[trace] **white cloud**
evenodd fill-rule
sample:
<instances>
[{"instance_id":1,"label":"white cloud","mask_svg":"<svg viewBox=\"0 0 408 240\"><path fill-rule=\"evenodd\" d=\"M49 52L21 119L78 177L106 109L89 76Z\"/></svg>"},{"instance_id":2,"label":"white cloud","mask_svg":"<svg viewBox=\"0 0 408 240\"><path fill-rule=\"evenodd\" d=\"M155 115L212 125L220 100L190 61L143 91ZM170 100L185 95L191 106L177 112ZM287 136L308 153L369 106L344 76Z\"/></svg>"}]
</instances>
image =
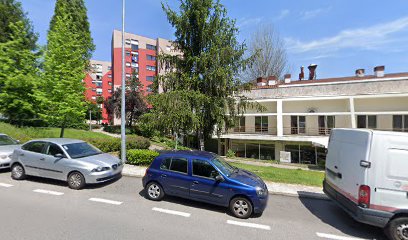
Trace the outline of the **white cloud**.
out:
<instances>
[{"instance_id":1,"label":"white cloud","mask_svg":"<svg viewBox=\"0 0 408 240\"><path fill-rule=\"evenodd\" d=\"M262 20L262 18L261 17L249 18L244 18L246 17L239 19L237 22L237 27L239 28L243 28L245 27L259 24Z\"/></svg>"},{"instance_id":2,"label":"white cloud","mask_svg":"<svg viewBox=\"0 0 408 240\"><path fill-rule=\"evenodd\" d=\"M303 42L297 39L291 38L286 38L285 41L289 51L296 53L300 53L314 51L318 51L321 53L334 52L344 48L367 49L373 50L376 49L381 48L392 43L396 43L402 41L398 37L391 35L408 29L408 17L404 17L393 21L375 25L365 28L350 29L341 31L336 35L331 37L315 40L308 42Z\"/></svg>"},{"instance_id":3,"label":"white cloud","mask_svg":"<svg viewBox=\"0 0 408 240\"><path fill-rule=\"evenodd\" d=\"M280 13L275 19L276 21L281 20L287 16L288 16L290 12L291 11L287 9L283 9L283 11L282 9Z\"/></svg>"},{"instance_id":4,"label":"white cloud","mask_svg":"<svg viewBox=\"0 0 408 240\"><path fill-rule=\"evenodd\" d=\"M301 18L304 20L310 19L315 17L319 15L330 11L331 9L331 7L326 7L328 8L320 8L312 10L306 11L301 12Z\"/></svg>"}]
</instances>

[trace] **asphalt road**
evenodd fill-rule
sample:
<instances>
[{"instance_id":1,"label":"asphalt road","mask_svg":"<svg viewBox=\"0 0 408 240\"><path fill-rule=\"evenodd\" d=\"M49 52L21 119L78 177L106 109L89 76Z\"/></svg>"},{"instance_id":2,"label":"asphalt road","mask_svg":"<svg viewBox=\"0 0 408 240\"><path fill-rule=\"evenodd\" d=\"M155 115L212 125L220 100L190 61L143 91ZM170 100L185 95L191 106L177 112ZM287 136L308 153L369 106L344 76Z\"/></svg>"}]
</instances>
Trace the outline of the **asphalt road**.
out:
<instances>
[{"instance_id":1,"label":"asphalt road","mask_svg":"<svg viewBox=\"0 0 408 240\"><path fill-rule=\"evenodd\" d=\"M80 191L71 190L62 182L33 178L22 181L11 180L9 171L0 171L0 240L14 239L19 240L78 239L107 239L111 240L140 239L175 239L179 240L186 239L224 240L241 239L337 239L341 240L364 239L385 239L382 230L355 222L345 213L330 201L291 197L275 195L270 195L268 206L263 215L244 220L237 219L228 214L227 209L173 197L168 197L160 202L150 201L144 198L140 178L123 177L116 181L101 185L92 186Z\"/></svg>"}]
</instances>

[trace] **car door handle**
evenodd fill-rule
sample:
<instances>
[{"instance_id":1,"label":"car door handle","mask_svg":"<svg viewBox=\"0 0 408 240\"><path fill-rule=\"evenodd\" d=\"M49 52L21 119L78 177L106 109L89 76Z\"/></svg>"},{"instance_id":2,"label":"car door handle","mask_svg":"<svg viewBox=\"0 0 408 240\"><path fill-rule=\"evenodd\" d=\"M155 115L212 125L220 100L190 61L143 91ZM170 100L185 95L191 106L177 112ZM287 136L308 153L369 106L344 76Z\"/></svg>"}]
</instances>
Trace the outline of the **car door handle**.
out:
<instances>
[{"instance_id":1,"label":"car door handle","mask_svg":"<svg viewBox=\"0 0 408 240\"><path fill-rule=\"evenodd\" d=\"M46 158L41 158L38 160L40 160L44 161L45 159Z\"/></svg>"},{"instance_id":2,"label":"car door handle","mask_svg":"<svg viewBox=\"0 0 408 240\"><path fill-rule=\"evenodd\" d=\"M161 175L162 178L166 178L168 176L164 174Z\"/></svg>"},{"instance_id":3,"label":"car door handle","mask_svg":"<svg viewBox=\"0 0 408 240\"><path fill-rule=\"evenodd\" d=\"M22 153L20 154L18 155L20 156L24 156L24 154Z\"/></svg>"},{"instance_id":4,"label":"car door handle","mask_svg":"<svg viewBox=\"0 0 408 240\"><path fill-rule=\"evenodd\" d=\"M199 182L197 181L193 181L193 184L199 184Z\"/></svg>"}]
</instances>

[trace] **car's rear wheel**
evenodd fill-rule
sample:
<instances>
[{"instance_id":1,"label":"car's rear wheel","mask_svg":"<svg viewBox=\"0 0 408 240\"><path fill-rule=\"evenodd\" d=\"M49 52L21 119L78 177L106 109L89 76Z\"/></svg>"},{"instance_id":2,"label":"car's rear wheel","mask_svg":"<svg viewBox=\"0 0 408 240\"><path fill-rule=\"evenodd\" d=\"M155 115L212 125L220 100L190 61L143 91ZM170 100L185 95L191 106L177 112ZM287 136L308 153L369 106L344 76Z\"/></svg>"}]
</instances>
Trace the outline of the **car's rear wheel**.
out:
<instances>
[{"instance_id":1,"label":"car's rear wheel","mask_svg":"<svg viewBox=\"0 0 408 240\"><path fill-rule=\"evenodd\" d=\"M164 192L162 187L158 183L154 182L150 182L149 185L148 183L145 189L146 191L146 197L151 200L155 201L159 201L159 200L163 199L164 195Z\"/></svg>"},{"instance_id":2,"label":"car's rear wheel","mask_svg":"<svg viewBox=\"0 0 408 240\"><path fill-rule=\"evenodd\" d=\"M233 199L232 199L230 203L230 210L233 215L238 218L244 219L249 218L252 214L253 208L251 202L247 199L243 197L237 197Z\"/></svg>"},{"instance_id":3,"label":"car's rear wheel","mask_svg":"<svg viewBox=\"0 0 408 240\"><path fill-rule=\"evenodd\" d=\"M68 186L72 189L78 190L83 188L84 187L86 183L85 184L85 179L83 175L81 173L77 172L72 172L74 173L70 173L67 180L68 184Z\"/></svg>"},{"instance_id":4,"label":"car's rear wheel","mask_svg":"<svg viewBox=\"0 0 408 240\"><path fill-rule=\"evenodd\" d=\"M390 239L395 240L408 240L408 217L401 217L399 218L393 219L389 224L386 229L386 233Z\"/></svg>"},{"instance_id":5,"label":"car's rear wheel","mask_svg":"<svg viewBox=\"0 0 408 240\"><path fill-rule=\"evenodd\" d=\"M11 175L12 179L17 180L22 180L26 178L25 170L23 166L21 164L15 163L11 168Z\"/></svg>"}]
</instances>

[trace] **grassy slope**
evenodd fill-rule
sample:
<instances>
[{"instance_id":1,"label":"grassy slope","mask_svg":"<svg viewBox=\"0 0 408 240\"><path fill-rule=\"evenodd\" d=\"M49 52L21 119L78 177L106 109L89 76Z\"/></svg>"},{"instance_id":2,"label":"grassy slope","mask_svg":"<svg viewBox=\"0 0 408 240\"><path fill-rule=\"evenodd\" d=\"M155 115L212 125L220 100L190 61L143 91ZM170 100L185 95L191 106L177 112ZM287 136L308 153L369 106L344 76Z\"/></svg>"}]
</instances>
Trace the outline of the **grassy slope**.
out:
<instances>
[{"instance_id":1,"label":"grassy slope","mask_svg":"<svg viewBox=\"0 0 408 240\"><path fill-rule=\"evenodd\" d=\"M248 170L256 174L266 181L276 182L283 183L298 184L305 185L322 187L322 182L324 178L324 173L322 172L302 170L300 169L287 169L271 167L257 166L247 164L237 163L229 163L237 167Z\"/></svg>"},{"instance_id":2,"label":"grassy slope","mask_svg":"<svg viewBox=\"0 0 408 240\"><path fill-rule=\"evenodd\" d=\"M60 128L28 128L24 127L22 128L18 128L12 125L5 123L0 122L0 132L8 135L15 139L20 140L22 143L35 138L55 138L59 137L60 132ZM111 138L111 137L101 133L91 132L83 130L71 129L65 129L64 137L69 138L79 139L94 138Z\"/></svg>"}]
</instances>

